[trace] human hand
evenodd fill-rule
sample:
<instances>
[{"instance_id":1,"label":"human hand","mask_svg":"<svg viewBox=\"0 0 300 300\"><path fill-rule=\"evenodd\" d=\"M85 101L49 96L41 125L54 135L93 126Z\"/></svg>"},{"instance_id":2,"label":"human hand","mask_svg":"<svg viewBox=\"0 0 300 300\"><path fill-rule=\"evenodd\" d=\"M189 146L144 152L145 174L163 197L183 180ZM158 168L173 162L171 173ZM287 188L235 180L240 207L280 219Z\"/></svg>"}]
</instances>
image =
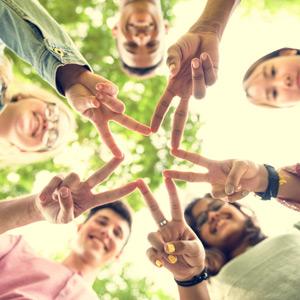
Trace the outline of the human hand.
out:
<instances>
[{"instance_id":1,"label":"human hand","mask_svg":"<svg viewBox=\"0 0 300 300\"><path fill-rule=\"evenodd\" d=\"M79 176L75 173L70 173L65 179L55 176L43 190L35 200L35 207L45 219L53 223L67 223L74 219L85 211L96 206L115 201L133 192L137 185L135 181L118 188L108 191L96 194L93 194L91 190L98 184L107 178L116 168L122 161L122 159L113 158L103 167L90 176L87 180L81 182Z\"/></svg>"},{"instance_id":2,"label":"human hand","mask_svg":"<svg viewBox=\"0 0 300 300\"><path fill-rule=\"evenodd\" d=\"M98 84L98 90L101 86L101 93L94 91L95 93L81 84L76 84L66 91L66 95L68 99L72 99L73 103L77 103L78 108L84 116L88 117L94 124L98 130L103 141L112 152L114 156L119 158L122 157L122 153L116 143L108 126L109 121L114 121L131 130L145 135L149 135L151 131L149 127L140 123L123 113L121 105L114 94L116 91L112 86L105 84ZM91 84L96 84L96 81Z\"/></svg>"},{"instance_id":3,"label":"human hand","mask_svg":"<svg viewBox=\"0 0 300 300\"><path fill-rule=\"evenodd\" d=\"M198 32L198 33L190 31L184 35L173 45L168 50L168 54L167 63L170 69L171 73L166 89L163 95L160 99L156 108L155 112L152 117L151 126L152 131L156 132L160 126L174 96L180 96L180 102L175 112L173 122L171 144L171 148L179 148L187 117L189 100L192 94L196 98L202 98L205 96L206 86L211 85L216 81L216 73L218 66L218 50L219 40L216 33L207 31Z\"/></svg>"},{"instance_id":4,"label":"human hand","mask_svg":"<svg viewBox=\"0 0 300 300\"><path fill-rule=\"evenodd\" d=\"M188 152L183 150L178 149L176 150L172 150L172 154L176 157L187 160L193 163L206 168L209 172L205 173L185 172L173 170L164 170L164 176L179 180L182 180L192 182L209 182L212 186L212 195L216 198L231 201L239 200L244 197L250 192L262 192L267 189L268 181L268 174L264 165L260 165L250 161L244 160L238 160L232 159L220 161L207 159L195 153Z\"/></svg>"},{"instance_id":5,"label":"human hand","mask_svg":"<svg viewBox=\"0 0 300 300\"><path fill-rule=\"evenodd\" d=\"M176 280L188 280L199 274L205 268L205 252L203 246L194 233L184 220L183 213L174 182L169 178L165 180L166 187L169 195L172 217L171 221L167 221L152 193L147 185L141 180L138 181L138 186L151 212L154 219L160 228L155 232L149 233L148 238L152 247L147 250L147 254L151 262L158 267L165 266L173 275Z\"/></svg>"}]
</instances>

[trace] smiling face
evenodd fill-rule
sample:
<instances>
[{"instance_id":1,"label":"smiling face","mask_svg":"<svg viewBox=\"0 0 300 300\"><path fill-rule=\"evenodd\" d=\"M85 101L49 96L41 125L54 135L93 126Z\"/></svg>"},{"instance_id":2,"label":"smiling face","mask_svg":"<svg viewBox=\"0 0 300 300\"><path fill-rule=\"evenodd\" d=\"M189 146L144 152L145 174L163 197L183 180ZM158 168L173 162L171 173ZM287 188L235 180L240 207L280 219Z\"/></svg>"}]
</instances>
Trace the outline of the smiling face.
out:
<instances>
[{"instance_id":1,"label":"smiling face","mask_svg":"<svg viewBox=\"0 0 300 300\"><path fill-rule=\"evenodd\" d=\"M250 101L255 104L277 107L288 107L294 105L300 101L300 57L295 49L287 49L281 52L279 56L263 61L255 67L253 71L250 75L244 82L244 88Z\"/></svg>"},{"instance_id":2,"label":"smiling face","mask_svg":"<svg viewBox=\"0 0 300 300\"><path fill-rule=\"evenodd\" d=\"M54 148L61 144L65 141L65 137L68 136L68 132L71 128L69 116L65 110L65 108L55 103L51 103L30 97L28 98L23 98L17 101L6 104L1 114L1 118L5 119L7 130L6 139L11 143L23 151L46 151Z\"/></svg>"},{"instance_id":3,"label":"smiling face","mask_svg":"<svg viewBox=\"0 0 300 300\"><path fill-rule=\"evenodd\" d=\"M121 16L118 23L113 30L113 34L116 39L117 45L121 60L128 66L136 68L146 68L151 67L159 63L162 59L164 52L164 41L166 30L165 23L162 16L160 1L141 0L143 1L127 1L121 9Z\"/></svg>"},{"instance_id":4,"label":"smiling face","mask_svg":"<svg viewBox=\"0 0 300 300\"><path fill-rule=\"evenodd\" d=\"M79 226L78 237L74 251L87 263L95 267L99 267L117 258L120 254L129 237L130 229L127 221L111 209L107 208L99 210L84 223Z\"/></svg>"},{"instance_id":5,"label":"smiling face","mask_svg":"<svg viewBox=\"0 0 300 300\"><path fill-rule=\"evenodd\" d=\"M192 214L196 221L198 230L199 230L201 239L205 241L209 246L218 248L222 250L225 250L229 248L234 248L235 245L239 244L242 239L242 235L243 235L247 218L241 211L231 204L218 200L210 198L203 198L195 204L192 210Z\"/></svg>"}]
</instances>

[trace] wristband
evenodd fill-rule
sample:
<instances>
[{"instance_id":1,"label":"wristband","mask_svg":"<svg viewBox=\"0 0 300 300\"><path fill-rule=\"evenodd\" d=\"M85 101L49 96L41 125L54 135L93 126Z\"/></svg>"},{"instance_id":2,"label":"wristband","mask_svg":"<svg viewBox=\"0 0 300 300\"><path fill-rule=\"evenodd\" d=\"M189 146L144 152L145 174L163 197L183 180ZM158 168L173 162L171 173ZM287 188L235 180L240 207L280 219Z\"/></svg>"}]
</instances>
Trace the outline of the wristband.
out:
<instances>
[{"instance_id":1,"label":"wristband","mask_svg":"<svg viewBox=\"0 0 300 300\"><path fill-rule=\"evenodd\" d=\"M184 281L180 281L175 279L176 283L180 286L184 287L188 287L196 285L209 278L209 277L206 266L203 271L199 274L193 277L192 279Z\"/></svg>"},{"instance_id":2,"label":"wristband","mask_svg":"<svg viewBox=\"0 0 300 300\"><path fill-rule=\"evenodd\" d=\"M254 193L259 196L260 196L262 200L269 200L273 197L277 197L278 192L279 188L279 178L280 180L278 173L275 169L275 168L269 165L264 164L265 167L268 173L268 184L267 188L265 192L260 192Z\"/></svg>"}]
</instances>

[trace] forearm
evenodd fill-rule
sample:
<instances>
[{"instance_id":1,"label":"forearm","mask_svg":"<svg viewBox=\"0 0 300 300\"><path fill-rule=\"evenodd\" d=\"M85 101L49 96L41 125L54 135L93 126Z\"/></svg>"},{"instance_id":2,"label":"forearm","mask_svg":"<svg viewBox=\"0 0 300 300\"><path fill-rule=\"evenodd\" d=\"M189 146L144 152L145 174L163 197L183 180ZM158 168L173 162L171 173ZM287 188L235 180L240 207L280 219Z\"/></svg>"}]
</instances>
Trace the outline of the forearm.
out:
<instances>
[{"instance_id":1,"label":"forearm","mask_svg":"<svg viewBox=\"0 0 300 300\"><path fill-rule=\"evenodd\" d=\"M189 32L210 31L215 32L218 36L220 40L223 34L223 33L228 21L231 14L237 5L241 0L207 0L207 2L204 10L200 17L194 25L190 28Z\"/></svg>"},{"instance_id":2,"label":"forearm","mask_svg":"<svg viewBox=\"0 0 300 300\"><path fill-rule=\"evenodd\" d=\"M279 189L277 197L283 199L288 199L294 201L299 201L299 206L300 204L300 177L297 176L283 169L278 170L281 180L281 184L279 185Z\"/></svg>"},{"instance_id":3,"label":"forearm","mask_svg":"<svg viewBox=\"0 0 300 300\"><path fill-rule=\"evenodd\" d=\"M205 281L202 282L196 285L190 287L186 287L178 286L179 296L180 296L180 300L209 300L210 298L209 293L207 287L207 282Z\"/></svg>"},{"instance_id":4,"label":"forearm","mask_svg":"<svg viewBox=\"0 0 300 300\"><path fill-rule=\"evenodd\" d=\"M30 196L21 197L4 201L0 201L0 234L1 234L8 230L26 225L35 222L43 220L43 218L39 211L35 205L35 199L38 195L28 195Z\"/></svg>"}]
</instances>

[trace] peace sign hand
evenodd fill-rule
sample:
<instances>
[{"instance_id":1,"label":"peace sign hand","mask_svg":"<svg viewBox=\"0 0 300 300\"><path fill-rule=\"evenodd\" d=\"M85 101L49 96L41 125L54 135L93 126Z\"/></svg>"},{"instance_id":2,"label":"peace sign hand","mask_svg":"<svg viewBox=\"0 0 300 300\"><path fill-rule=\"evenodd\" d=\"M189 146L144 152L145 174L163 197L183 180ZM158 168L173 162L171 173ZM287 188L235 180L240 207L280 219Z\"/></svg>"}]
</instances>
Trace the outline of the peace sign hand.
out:
<instances>
[{"instance_id":1,"label":"peace sign hand","mask_svg":"<svg viewBox=\"0 0 300 300\"><path fill-rule=\"evenodd\" d=\"M152 247L147 250L147 254L149 258L156 266L160 267L164 266L172 273L176 280L187 280L199 274L204 268L205 253L203 246L196 236L187 224L184 219L182 210L174 182L169 178L164 180L169 194L172 218L170 222L166 220L158 204L148 186L141 180L138 181L138 186L151 212L154 219L159 226L158 230L149 234L148 237Z\"/></svg>"},{"instance_id":2,"label":"peace sign hand","mask_svg":"<svg viewBox=\"0 0 300 300\"><path fill-rule=\"evenodd\" d=\"M208 173L183 172L174 170L164 170L164 176L180 180L192 182L209 182L212 186L212 193L215 198L232 201L238 200L246 196L250 192L262 192L267 189L268 181L268 174L266 169L263 165L259 165L253 162L245 160L238 160L232 159L220 161L212 160L203 157L195 153L188 152L183 150L172 150L172 154L176 157L187 160L193 163L206 168Z\"/></svg>"},{"instance_id":3,"label":"peace sign hand","mask_svg":"<svg viewBox=\"0 0 300 300\"><path fill-rule=\"evenodd\" d=\"M114 158L103 167L90 176L87 180L81 182L79 176L75 173L71 173L64 179L58 176L54 177L35 200L35 207L45 219L53 223L67 223L87 210L96 206L115 201L133 192L137 185L135 181L118 188L108 191L96 194L93 194L91 191L95 186L103 181L113 172L123 159Z\"/></svg>"}]
</instances>

